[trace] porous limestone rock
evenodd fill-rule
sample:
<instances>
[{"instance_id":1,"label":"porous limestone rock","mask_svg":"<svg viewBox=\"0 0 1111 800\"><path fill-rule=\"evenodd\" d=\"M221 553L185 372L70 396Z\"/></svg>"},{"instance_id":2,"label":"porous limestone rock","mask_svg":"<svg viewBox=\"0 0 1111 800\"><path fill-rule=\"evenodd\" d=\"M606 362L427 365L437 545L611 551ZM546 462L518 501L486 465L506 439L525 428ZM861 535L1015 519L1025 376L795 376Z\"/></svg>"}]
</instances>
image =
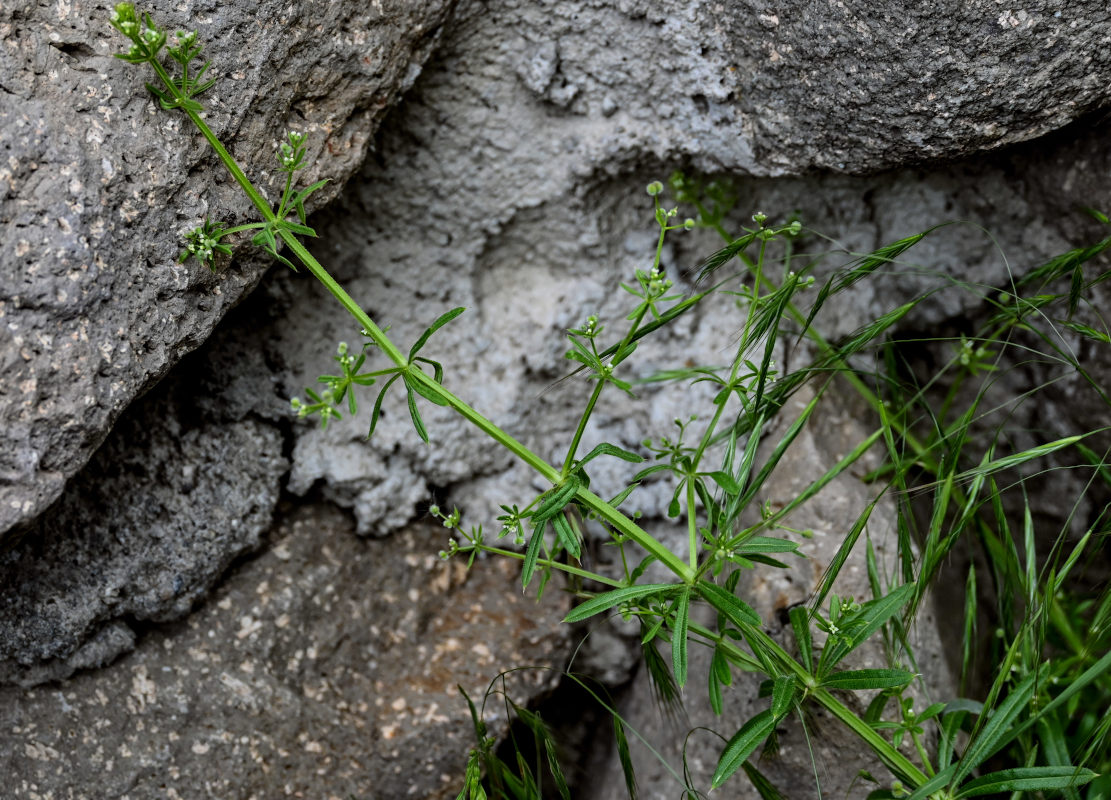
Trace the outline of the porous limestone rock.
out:
<instances>
[{"instance_id":1,"label":"porous limestone rock","mask_svg":"<svg viewBox=\"0 0 1111 800\"><path fill-rule=\"evenodd\" d=\"M111 56L126 49L124 38L109 26L105 4L78 1L53 4L7 2L0 11L0 140L3 150L0 165L0 343L0 535L32 519L59 497L66 481L84 465L122 410L208 335L219 320L257 281L268 260L240 261L235 269L217 278L191 265L175 265L181 234L208 216L239 222L255 212L184 115L160 111L143 85L155 76ZM435 42L451 2L296 3L264 2L192 2L154 9L157 23L169 29L197 29L219 83L204 96L208 122L245 169L274 200L281 189L272 151L287 127L310 133L310 181L323 174L334 182L309 203L314 207L331 198L363 160L369 139L390 105L412 82Z\"/></svg>"},{"instance_id":2,"label":"porous limestone rock","mask_svg":"<svg viewBox=\"0 0 1111 800\"><path fill-rule=\"evenodd\" d=\"M447 385L545 456L560 460L590 384L564 376L562 332L594 312L614 326L628 309L616 284L650 262L655 236L644 185L678 166L734 176L739 198L733 226L761 208L776 220L792 215L858 253L955 217L983 224L945 227L910 252L899 277L860 287L818 319L824 333L842 334L918 292L929 270L990 284L1088 237L1066 212L1075 203L1111 208L1111 188L1090 176L1106 163L1107 8L1095 2L1011 12L985 3L856 11L801 2L771 11L742 4L507 2L496 6L462 3L424 72L379 133L372 155L337 207L312 220L323 236L309 247L403 346L452 305L470 308L427 346L448 368ZM429 500L462 505L466 523L491 524L499 502L520 502L543 485L481 437L433 407L425 411L433 444L417 442L401 397L391 397L374 441L364 442L372 393L362 394L363 416L319 428L289 420L287 399L331 367L337 341L359 342L357 327L311 279L279 268L203 355L208 366L184 365L166 398L156 391L139 402L72 491L5 552L0 679L26 684L58 678L140 648L109 670L76 675L56 688L7 689L3 706L20 709L0 748L17 759L7 770L46 790L67 773L19 757L29 720L111 689L123 695L145 664L144 683L168 670L176 703L194 710L213 685L176 678L186 638L224 611L223 630L239 627L255 601L231 582L186 623L149 626L188 611L235 558L263 543L287 456L291 495L350 507L362 534L402 532ZM154 111L135 69L109 58L119 37L76 13L67 28L29 9L4 19L3 75L27 76L18 98L0 95L4 135L34 156L0 163L0 224L4 225L0 351L6 394L0 396L0 528L41 514L132 398L199 342L260 274L262 262L240 259L212 276L193 266L173 266L179 231L224 208L239 222L247 205L179 118ZM315 165L308 178L349 176L391 97L412 82L447 8L426 2L399 10L388 3L348 10L344 3L283 8L190 6L165 23L198 25L214 56L233 51L240 59L209 97L210 120L251 172L269 169L275 133L288 126L310 129ZM637 375L687 361L721 364L741 322L728 299L707 313L688 317L636 354ZM607 394L583 446L605 439L627 447L674 430L672 420L697 410L698 392L644 390L639 405ZM252 732L274 723L228 714L219 723L221 747L270 747L260 764L314 742L287 724L266 744ZM692 287L689 269L720 242L703 231L675 235L663 260L681 290ZM957 292L919 307L913 325L966 320L976 305ZM76 108L93 116L74 134L73 103L61 108L45 76L56 68L62 87L85 86L81 65L99 72ZM661 482L636 498L648 525L681 550L684 536L659 523L670 492ZM228 775L227 797L279 787L262 766L245 776ZM293 709L279 665L256 668L254 680ZM73 764L100 756L41 737L32 739ZM145 781L168 750L147 749L128 769ZM323 625L305 601L289 611L287 627ZM301 761L289 785L322 792L307 776L322 765ZM191 742L170 754L200 770L207 761ZM1054 135L983 157L980 150L1029 139L1079 119ZM614 468L601 462L593 474L599 490L618 484ZM333 726L325 748L356 753ZM381 738L361 751L378 760L392 752ZM280 614L244 638L275 636ZM239 665L234 634L219 658ZM72 717L74 731L100 712L85 710ZM393 541L352 543L343 548L390 548ZM516 665L510 652L482 673ZM52 579L63 608L44 600ZM487 591L501 591L512 579L496 575ZM417 551L432 554L443 543L420 541ZM415 660L408 650L381 673ZM397 751L399 765L423 745ZM354 583L335 596L359 597Z\"/></svg>"},{"instance_id":3,"label":"porous limestone rock","mask_svg":"<svg viewBox=\"0 0 1111 800\"><path fill-rule=\"evenodd\" d=\"M257 549L270 524L288 462L283 453L283 433L274 423L273 381L264 363L219 332L201 351L188 357L164 382L125 412L105 443L52 506L21 536L11 538L0 551L0 683L34 684L66 677L76 669L104 666L134 645L135 629L154 621L176 620L189 612L237 557Z\"/></svg>"},{"instance_id":4,"label":"porous limestone rock","mask_svg":"<svg viewBox=\"0 0 1111 800\"><path fill-rule=\"evenodd\" d=\"M416 526L385 541L365 541L352 534L350 520L329 505L309 505L286 514L272 532L267 552L233 570L204 606L185 621L148 629L135 651L107 670L91 671L34 690L0 688L0 771L5 777L4 798L23 800L52 796L85 800L212 797L263 800L278 797L347 798L394 797L448 798L456 796L474 733L461 686L472 696L493 736L505 731L499 698L482 703L489 684L506 664L536 667L511 675L505 686L522 703L553 685L568 644L558 620L568 607L567 597L552 591L540 605L509 587L514 577L502 562L481 562L469 574L460 562L445 564L434 555L442 536L428 526Z\"/></svg>"}]
</instances>

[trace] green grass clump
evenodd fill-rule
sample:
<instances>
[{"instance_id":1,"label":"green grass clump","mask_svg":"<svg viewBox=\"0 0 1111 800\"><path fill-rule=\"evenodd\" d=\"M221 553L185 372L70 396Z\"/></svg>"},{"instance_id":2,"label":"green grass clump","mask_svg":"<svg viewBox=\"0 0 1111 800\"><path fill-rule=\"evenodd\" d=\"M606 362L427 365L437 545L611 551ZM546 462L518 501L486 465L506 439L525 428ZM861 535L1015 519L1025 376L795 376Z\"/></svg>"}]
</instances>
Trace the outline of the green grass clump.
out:
<instances>
[{"instance_id":1,"label":"green grass clump","mask_svg":"<svg viewBox=\"0 0 1111 800\"><path fill-rule=\"evenodd\" d=\"M986 323L956 340L926 343L945 355L932 375L918 375L896 333L924 298L912 298L834 342L820 335L820 318L826 305L864 280L899 269L909 251L937 227L860 255L819 281L824 255L804 252L811 233L795 218L776 224L761 212L732 231L726 226L733 199L726 184L672 176L668 204L660 181L648 185L659 235L654 260L619 287L630 299L627 316L606 321L592 315L567 333L567 356L588 388L574 433L558 461L529 449L447 388L448 366L421 354L433 335L447 336L463 309L446 310L407 350L396 345L296 238L316 235L305 223L304 201L322 182L294 192L295 173L304 167L304 136L289 132L277 155L287 180L277 211L269 207L200 116L207 66L189 75L200 50L194 34L180 34L168 49L166 32L124 2L114 10L111 23L133 43L123 60L153 67L161 85L149 87L163 107L187 114L261 214L262 222L230 228L209 221L189 235L185 254L210 267L232 251L226 242L244 231L282 263L305 266L352 316L362 344L338 348L338 373L322 376L323 388L293 402L295 412L327 421L359 410L355 392L378 383L367 431L372 435L384 405L401 391L416 433L426 443L434 437L421 416L428 403L450 408L543 477L551 486L522 506L506 503L495 535L462 526L459 509L431 511L453 532L443 558L497 556L521 561L521 587L542 593L557 573L581 600L566 622L613 614L640 621L647 665L662 698L673 700L691 680L705 681L713 710L728 720L723 690L741 670L766 679L767 707L729 731L709 787L696 787L673 771L684 793L694 796L744 775L764 798L781 796L753 760L783 719L819 705L891 773L869 797L944 800L992 795L1092 798L1107 796L1111 599L1106 588L1083 590L1082 576L1106 564L1108 467L1107 427L1068 433L1013 429L1015 407L1070 376L1108 408L1108 396L1074 352L1074 340L1109 348L1108 324L1087 299L1111 274L1095 267L1111 238L1068 253L993 288L949 283L978 296ZM703 304L722 298L738 307L738 333L726 365L686 365L658 373L650 381L707 385L712 389L705 413L678 423L678 434L648 436L640 453L607 441L581 454L582 436L604 393L635 394L639 384L629 367L642 340ZM761 618L735 591L743 570L781 568L801 551L788 516L849 470L866 470L873 491L808 604L790 611L797 657L766 633ZM924 600L957 554L971 566L958 579L966 588L962 667L969 687L978 674L991 677L973 699L955 696L914 711L911 696L921 680L907 634ZM761 508L758 497L835 380L846 381L871 409L875 429L782 509ZM462 798L517 797L569 796L552 733L538 713L503 700L533 740L504 760L469 698L478 743L467 760ZM701 264L696 292L679 293L660 263L665 239L694 228L717 230L724 245ZM679 553L651 534L627 508L645 480L659 472L672 482L668 515L684 524L687 546ZM1074 512L1054 530L1039 526L1033 492L1041 474L1065 468L1078 475ZM898 560L891 575L881 570L867 539L868 518L884 496L895 500ZM872 596L839 598L832 590L841 568L863 548ZM590 472L601 458L629 464L626 486L608 498L592 492ZM619 570L597 572L582 558L588 528L617 549ZM1038 385L999 403L994 398L1010 374L1033 360L1046 375ZM631 797L637 792L627 738L633 731L600 695L613 717L617 753ZM882 637L890 663L876 670L846 667L848 657L873 637ZM813 398L773 436L772 424L805 385ZM713 651L709 675L690 675L691 646ZM804 347L810 358L804 367L780 373L775 358ZM845 696L866 692L865 713L856 713ZM716 622L706 627L691 610L711 608ZM982 647L976 633L989 623L995 630ZM173 78L162 61L164 49L181 74ZM667 579L645 580L650 565Z\"/></svg>"}]
</instances>

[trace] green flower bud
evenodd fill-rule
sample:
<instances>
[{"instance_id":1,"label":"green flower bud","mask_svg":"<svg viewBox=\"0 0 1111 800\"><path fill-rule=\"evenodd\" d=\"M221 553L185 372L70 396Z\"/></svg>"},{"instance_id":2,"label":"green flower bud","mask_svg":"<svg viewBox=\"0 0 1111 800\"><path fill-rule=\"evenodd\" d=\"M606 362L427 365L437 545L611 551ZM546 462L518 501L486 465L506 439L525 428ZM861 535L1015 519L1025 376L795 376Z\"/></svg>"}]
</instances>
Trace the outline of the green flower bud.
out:
<instances>
[{"instance_id":1,"label":"green flower bud","mask_svg":"<svg viewBox=\"0 0 1111 800\"><path fill-rule=\"evenodd\" d=\"M659 181L653 181L646 186L646 190L649 195L654 197L660 195L664 190L663 184Z\"/></svg>"}]
</instances>

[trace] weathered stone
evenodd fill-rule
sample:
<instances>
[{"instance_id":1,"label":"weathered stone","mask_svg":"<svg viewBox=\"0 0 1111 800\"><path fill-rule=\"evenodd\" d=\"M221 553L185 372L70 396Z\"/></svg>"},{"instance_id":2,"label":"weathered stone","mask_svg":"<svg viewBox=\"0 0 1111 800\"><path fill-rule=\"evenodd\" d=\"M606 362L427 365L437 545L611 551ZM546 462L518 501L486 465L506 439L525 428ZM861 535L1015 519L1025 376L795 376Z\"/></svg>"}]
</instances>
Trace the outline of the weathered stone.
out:
<instances>
[{"instance_id":1,"label":"weathered stone","mask_svg":"<svg viewBox=\"0 0 1111 800\"><path fill-rule=\"evenodd\" d=\"M323 238L309 247L404 345L445 309L464 304L470 311L433 338L426 353L446 362L448 385L549 459L561 459L590 383L555 383L564 373L562 331L594 312L615 326L628 308L615 285L649 262L656 237L644 185L676 165L733 173L740 197L732 228L761 208L777 220L792 214L858 253L952 218L970 219L992 231L1011 264L973 224L944 228L907 254L899 276L860 286L818 318L823 334L840 335L915 294L939 273L990 284L1084 239L1062 210L1080 202L1111 210L1111 188L1090 176L1105 173L1107 125L1090 119L1051 138L966 161L860 177L827 173L782 177L818 167L857 173L957 156L1035 136L1107 101L1106 59L1107 9L1080 3L1054 19L1030 9L1017 27L995 7L876 12L874 19L839 8L759 9L631 4L539 3L464 4L418 83L383 128L371 158L339 207L314 221ZM391 397L373 442L364 442L372 391L362 394L363 417L319 428L286 424L287 399L330 369L336 341L358 342L357 328L308 276L278 271L263 286L273 314L240 317L205 351L206 369L187 364L168 391L143 400L63 500L5 558L11 571L0 576L0 678L30 684L109 662L138 644L138 652L106 671L74 676L61 690L125 694L143 664L148 679L177 670L216 610L208 604L187 623L154 627L134 622L175 618L204 596L232 560L258 546L277 496L284 451L292 460L289 489L353 509L360 534L406 531L423 502L460 503L469 523L491 524L499 502L520 502L542 485L487 441L437 408L425 410L433 445L417 442L401 397ZM0 46L4 58L57 58L63 86L83 85L68 63L102 64L113 85L89 101L88 145L70 135L38 140L40 168L13 165L0 219L6 227L0 338L6 385L32 394L0 396L0 427L18 446L0 446L0 522L16 496L24 520L49 503L128 400L191 348L259 275L261 262L237 263L211 277L193 267L171 267L177 233L211 210L247 208L180 119L153 111L135 70L106 56L117 44L107 27L87 52L63 36L53 49L29 20ZM258 51L242 49L243 77L213 89L210 120L247 167L266 168L274 135L298 112L340 144L320 151L312 175L342 180L357 161L393 87L409 85L430 41L445 8L422 3L416 28L398 20L385 49L296 22L257 28L226 8L200 31L206 42L228 42L239 28ZM274 696L276 712L228 712L214 726L268 754L341 741L333 723L349 710L302 712L332 738L298 740L299 688L266 677L252 697ZM673 431L672 419L701 409L698 390L641 390L638 405L607 394L583 446L605 439L628 447ZM721 363L741 323L729 301L683 320L635 355L638 374L684 362ZM675 236L663 261L683 290L692 286L683 272L719 243L707 231ZM365 635L357 623L319 620L314 605L300 601L286 613L307 647L321 636ZM921 306L910 323L924 328L977 314L976 300L955 291ZM63 276L46 282L35 248L54 218L66 219L76 238L56 261ZM262 768L240 777L229 738L222 796L268 796L279 783ZM18 99L20 114L71 131L43 75ZM652 529L682 553L685 536L661 522L670 492L661 481L634 498ZM0 704L48 721L53 689L8 690ZM618 683L629 655L615 635L590 655L592 669ZM204 726L198 707L214 684L175 678L167 692ZM6 771L63 790L22 755L22 732L0 740L16 759ZM398 749L396 765L409 765L423 747L458 769L465 738L452 745L418 743ZM306 761L291 765L290 785L312 796L334 788ZM390 581L390 557L366 559L366 577L335 595L365 600L357 587ZM76 163L81 187L99 186L102 156L114 167L103 188L75 190L81 211L66 207L64 167ZM43 721L35 736L67 765L92 764L96 752L42 738ZM153 745L129 767L140 782L164 772ZM97 105L118 106L135 134L123 159L118 116L102 123ZM75 278L82 300L51 295L70 265L92 265ZM269 85L259 66L281 61L304 82ZM236 596L221 629L236 629L248 601L230 584L218 597ZM333 552L386 553L395 541L354 543L340 537ZM20 332L46 329L71 324L51 350ZM169 752L199 774L211 756L181 746ZM592 474L600 491L618 484L617 469L600 462ZM831 733L821 763L854 764ZM36 271L18 303L6 294L26 265ZM42 217L27 211L30 196L50 198L60 210ZM513 578L496 572L485 589L492 604ZM355 62L364 50L388 63L380 76ZM408 650L378 673L394 677L415 659ZM333 4L294 15L334 18L350 13ZM712 768L717 742L701 742L701 766ZM642 786L674 795L646 766ZM75 391L91 398L90 411L67 410ZM903 28L874 23L885 12L909 21ZM510 651L482 675L519 664ZM123 586L114 604L99 597L101 586ZM958 36L972 37L967 61L956 56ZM1081 20L1054 42L1051 27ZM336 795L364 785L343 776ZM876 105L846 102L868 89ZM798 729L785 739L796 765ZM282 18L251 6L250 20ZM335 47L323 56L314 48L324 35ZM101 712L81 711L74 731ZM265 726L278 729L267 743L255 734ZM189 201L177 198L190 168ZM1038 60L1011 56L1027 44ZM828 785L845 786L851 767ZM358 760L354 744L336 749Z\"/></svg>"},{"instance_id":2,"label":"weathered stone","mask_svg":"<svg viewBox=\"0 0 1111 800\"><path fill-rule=\"evenodd\" d=\"M275 401L266 366L218 340L185 363L172 377L127 411L90 463L67 487L62 497L23 535L0 551L0 683L34 684L68 676L76 669L103 665L134 646L134 623L175 619L187 614L238 556L256 549L269 524L288 462L282 455L282 434L248 403L264 406L269 388L271 412Z\"/></svg>"},{"instance_id":3,"label":"weathered stone","mask_svg":"<svg viewBox=\"0 0 1111 800\"><path fill-rule=\"evenodd\" d=\"M327 212L319 227L331 250L319 250L321 259L401 344L413 341L437 315L455 305L471 310L433 338L428 351L448 365L447 384L547 457L561 458L586 386L580 380L552 386L564 373L562 332L594 312L613 325L629 310L617 285L650 260L656 240L645 183L662 176L655 160L698 161L697 140L675 136L661 150L640 139L656 126L620 126L588 107L573 115L533 93L554 51L538 46L539 14L531 5L504 12L464 6L412 94L382 129L377 152L339 208ZM864 177L831 174L783 178L736 177L737 211L728 224L736 229L760 208L779 221L794 213L810 228L837 236L833 245L813 237L798 246L809 252L845 249L821 265L827 271L861 253L951 219L974 219L977 224L950 225L931 234L893 266L890 277L864 282L829 304L815 324L828 338L843 335L937 284L939 272L970 282L1005 285L1011 266L1028 267L1069 246L1035 195L1029 197L1008 156L955 163L929 173L905 170ZM368 422L346 420L323 431L309 425L297 427L289 489L298 495L320 486L327 497L355 510L361 532L383 534L404 522L411 508L448 485L475 522L492 520L500 503L519 500L531 490L532 476L522 468L512 472L507 457L436 408L427 412L437 442L430 448L415 444L403 402L392 399L371 443L364 442ZM320 313L333 303L326 293L293 274L275 277L291 301L285 320L264 337L288 368L282 380L291 395L316 382L338 341L358 342L357 326L343 314ZM657 343L645 342L634 365L644 374L682 359L718 364L740 323L733 307L725 302L707 314L682 321ZM607 396L589 433L589 446L605 436L632 447L648 434L663 435L693 404L685 389L641 404ZM715 235L702 232L672 235L663 262L682 290L691 289L689 269L721 243ZM936 294L917 308L908 322L919 326L977 311L979 296L957 289ZM663 510L663 489L642 500L646 514ZM517 64L520 70L490 70L489 60ZM481 86L481 99L457 89ZM582 36L600 35L586 24Z\"/></svg>"},{"instance_id":4,"label":"weathered stone","mask_svg":"<svg viewBox=\"0 0 1111 800\"><path fill-rule=\"evenodd\" d=\"M124 407L207 337L213 326L254 284L269 261L255 258L217 276L173 261L180 249L180 234L208 216L237 221L254 217L248 202L182 115L161 112L142 86L154 77L111 56L125 49L123 37L109 27L104 5L79 1L61 4L7 3L0 12L0 122L4 149L0 172L0 358L5 390L0 396L0 534L35 517L59 496L67 479L82 467ZM244 167L272 197L281 192L272 152L284 128L309 132L310 181L325 175L334 182L309 202L314 207L333 196L361 162L373 131L397 95L411 84L432 47L451 2L444 2L362 4L253 2L215 6L204 2L157 10L157 22L171 30L198 28L220 80L205 98L209 123Z\"/></svg>"},{"instance_id":5,"label":"weathered stone","mask_svg":"<svg viewBox=\"0 0 1111 800\"><path fill-rule=\"evenodd\" d=\"M505 562L480 562L469 575L459 562L444 564L435 555L445 532L420 526L381 542L358 540L344 516L329 506L307 506L285 517L273 532L267 552L237 568L205 604L186 621L148 630L135 651L110 669L83 673L49 687L31 690L0 688L0 770L5 776L5 796L17 800L53 795L90 800L113 798L250 798L455 797L474 735L467 706L456 686L463 686L479 706L489 683L506 665L558 666L567 644L558 620L567 609L566 597L551 591L541 605L513 590L514 570ZM522 702L553 684L553 672L541 669L518 673L506 686ZM497 701L483 711L492 735L505 731Z\"/></svg>"}]
</instances>

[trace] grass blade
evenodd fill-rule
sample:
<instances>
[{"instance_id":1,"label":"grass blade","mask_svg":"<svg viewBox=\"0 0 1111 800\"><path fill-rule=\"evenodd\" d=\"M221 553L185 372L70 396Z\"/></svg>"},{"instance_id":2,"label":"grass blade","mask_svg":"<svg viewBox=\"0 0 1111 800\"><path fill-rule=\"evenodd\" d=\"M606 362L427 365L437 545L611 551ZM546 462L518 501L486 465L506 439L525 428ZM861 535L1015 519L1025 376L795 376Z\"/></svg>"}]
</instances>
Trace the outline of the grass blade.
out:
<instances>
[{"instance_id":1,"label":"grass blade","mask_svg":"<svg viewBox=\"0 0 1111 800\"><path fill-rule=\"evenodd\" d=\"M1097 778L1097 773L1085 768L1038 766L1034 767L1023 767L999 771L985 775L968 782L954 797L958 799L1007 792L1055 790L1081 786Z\"/></svg>"},{"instance_id":2,"label":"grass blade","mask_svg":"<svg viewBox=\"0 0 1111 800\"><path fill-rule=\"evenodd\" d=\"M621 766L627 794L630 800L637 800L638 795L636 778L628 742L622 721L615 713L613 717L614 731L619 762Z\"/></svg>"}]
</instances>

